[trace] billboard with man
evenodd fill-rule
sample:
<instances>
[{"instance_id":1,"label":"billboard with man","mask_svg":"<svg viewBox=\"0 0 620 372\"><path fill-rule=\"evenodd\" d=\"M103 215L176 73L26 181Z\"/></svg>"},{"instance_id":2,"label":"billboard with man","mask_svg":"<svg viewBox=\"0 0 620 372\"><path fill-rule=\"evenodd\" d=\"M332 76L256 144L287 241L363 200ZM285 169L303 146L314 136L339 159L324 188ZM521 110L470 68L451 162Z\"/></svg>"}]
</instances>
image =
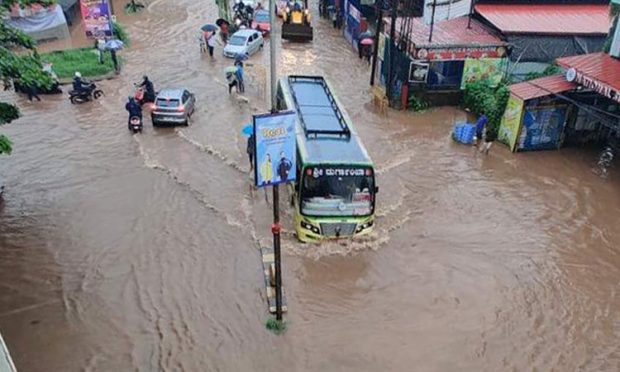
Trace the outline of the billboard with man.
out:
<instances>
[{"instance_id":1,"label":"billboard with man","mask_svg":"<svg viewBox=\"0 0 620 372\"><path fill-rule=\"evenodd\" d=\"M271 114L254 115L253 120L255 147L255 183L257 187L263 187L276 185L281 183L294 182L296 178L296 144L295 131L297 116L295 112L288 111Z\"/></svg>"}]
</instances>

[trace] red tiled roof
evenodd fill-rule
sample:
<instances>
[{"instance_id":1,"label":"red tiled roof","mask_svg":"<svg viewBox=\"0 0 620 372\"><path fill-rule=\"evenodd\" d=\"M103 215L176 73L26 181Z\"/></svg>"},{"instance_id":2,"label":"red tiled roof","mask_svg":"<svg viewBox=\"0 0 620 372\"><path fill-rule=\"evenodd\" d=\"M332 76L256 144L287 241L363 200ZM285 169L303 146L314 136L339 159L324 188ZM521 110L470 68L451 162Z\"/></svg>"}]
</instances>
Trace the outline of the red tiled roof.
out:
<instances>
[{"instance_id":1,"label":"red tiled roof","mask_svg":"<svg viewBox=\"0 0 620 372\"><path fill-rule=\"evenodd\" d=\"M514 84L509 86L510 92L514 95L525 101L535 98L542 97L574 89L577 85L567 81L563 74L559 74Z\"/></svg>"},{"instance_id":2,"label":"red tiled roof","mask_svg":"<svg viewBox=\"0 0 620 372\"><path fill-rule=\"evenodd\" d=\"M435 46L446 45L499 46L506 44L490 30L474 19L471 22L471 28L467 29L468 17L464 16L435 23L433 33L432 43L428 42L430 30L430 25L427 25L421 17L411 18L412 24L412 30L409 36L410 40L418 47L431 44ZM403 18L397 18L396 23L396 30L398 35ZM384 30L389 30L390 18L384 18L388 25Z\"/></svg>"},{"instance_id":3,"label":"red tiled roof","mask_svg":"<svg viewBox=\"0 0 620 372\"><path fill-rule=\"evenodd\" d=\"M609 16L609 7L605 5L576 5L572 4L564 5L559 4L531 5L482 4L475 7L476 12L504 33L527 33L550 34L607 34L611 24Z\"/></svg>"},{"instance_id":4,"label":"red tiled roof","mask_svg":"<svg viewBox=\"0 0 620 372\"><path fill-rule=\"evenodd\" d=\"M567 68L572 68L591 79L607 85L617 91L620 91L620 61L612 57L605 53L602 52L576 56L559 58L555 61L561 66Z\"/></svg>"}]
</instances>

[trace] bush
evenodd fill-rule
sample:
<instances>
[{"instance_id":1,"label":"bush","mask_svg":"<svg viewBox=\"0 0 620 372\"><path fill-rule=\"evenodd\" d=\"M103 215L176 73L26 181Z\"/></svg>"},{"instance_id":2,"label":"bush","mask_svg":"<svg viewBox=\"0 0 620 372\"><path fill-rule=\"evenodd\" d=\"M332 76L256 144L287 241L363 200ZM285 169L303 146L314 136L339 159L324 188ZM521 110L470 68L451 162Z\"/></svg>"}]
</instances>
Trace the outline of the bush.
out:
<instances>
[{"instance_id":1,"label":"bush","mask_svg":"<svg viewBox=\"0 0 620 372\"><path fill-rule=\"evenodd\" d=\"M97 50L93 48L80 48L53 52L41 55L43 59L53 64L53 68L59 78L70 78L74 76L75 71L79 71L84 77L91 77L104 75L114 71L114 67L108 52L104 57L104 63L100 64L98 58Z\"/></svg>"},{"instance_id":2,"label":"bush","mask_svg":"<svg viewBox=\"0 0 620 372\"><path fill-rule=\"evenodd\" d=\"M19 109L15 106L4 102L0 102L0 124L3 124L8 123L19 118L20 114Z\"/></svg>"},{"instance_id":3,"label":"bush","mask_svg":"<svg viewBox=\"0 0 620 372\"><path fill-rule=\"evenodd\" d=\"M492 87L491 82L487 80L477 80L466 84L463 97L463 106L478 115L485 113L488 119L487 130L497 132L509 98L510 93L505 81L500 82L496 87Z\"/></svg>"},{"instance_id":4,"label":"bush","mask_svg":"<svg viewBox=\"0 0 620 372\"><path fill-rule=\"evenodd\" d=\"M561 71L560 67L554 64L548 66L541 72L531 72L526 75L525 79L526 81L557 74Z\"/></svg>"},{"instance_id":5,"label":"bush","mask_svg":"<svg viewBox=\"0 0 620 372\"><path fill-rule=\"evenodd\" d=\"M416 112L421 111L428 109L429 105L428 102L424 101L423 100L418 98L413 94L412 93L409 97L408 102L408 108L411 110Z\"/></svg>"},{"instance_id":6,"label":"bush","mask_svg":"<svg viewBox=\"0 0 620 372\"><path fill-rule=\"evenodd\" d=\"M112 22L113 28L113 33L114 37L121 41L126 45L128 46L130 42L128 34L120 24L116 22Z\"/></svg>"}]
</instances>

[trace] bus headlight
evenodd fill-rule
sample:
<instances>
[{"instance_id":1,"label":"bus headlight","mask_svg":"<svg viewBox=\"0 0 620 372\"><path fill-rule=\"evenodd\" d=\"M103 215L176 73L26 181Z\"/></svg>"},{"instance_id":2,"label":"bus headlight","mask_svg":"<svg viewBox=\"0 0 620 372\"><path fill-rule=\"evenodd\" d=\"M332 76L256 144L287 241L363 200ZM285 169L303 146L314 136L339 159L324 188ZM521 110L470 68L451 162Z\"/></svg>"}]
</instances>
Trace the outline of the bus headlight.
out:
<instances>
[{"instance_id":1,"label":"bus headlight","mask_svg":"<svg viewBox=\"0 0 620 372\"><path fill-rule=\"evenodd\" d=\"M301 227L305 229L311 231L316 234L320 234L320 232L319 228L311 224L301 221Z\"/></svg>"},{"instance_id":2,"label":"bus headlight","mask_svg":"<svg viewBox=\"0 0 620 372\"><path fill-rule=\"evenodd\" d=\"M375 222L371 220L363 224L359 224L356 230L357 234L358 233L373 226L374 223Z\"/></svg>"}]
</instances>

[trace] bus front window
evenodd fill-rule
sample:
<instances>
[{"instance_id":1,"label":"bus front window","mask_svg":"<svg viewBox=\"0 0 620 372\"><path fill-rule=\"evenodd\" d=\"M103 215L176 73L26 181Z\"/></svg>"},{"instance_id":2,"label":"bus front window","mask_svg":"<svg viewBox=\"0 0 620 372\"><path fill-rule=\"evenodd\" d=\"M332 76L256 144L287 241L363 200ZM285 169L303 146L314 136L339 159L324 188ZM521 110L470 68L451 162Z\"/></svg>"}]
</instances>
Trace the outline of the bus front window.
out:
<instances>
[{"instance_id":1,"label":"bus front window","mask_svg":"<svg viewBox=\"0 0 620 372\"><path fill-rule=\"evenodd\" d=\"M367 216L373 213L374 205L374 177L372 168L315 167L307 168L304 174L301 191L301 213L309 216Z\"/></svg>"}]
</instances>

